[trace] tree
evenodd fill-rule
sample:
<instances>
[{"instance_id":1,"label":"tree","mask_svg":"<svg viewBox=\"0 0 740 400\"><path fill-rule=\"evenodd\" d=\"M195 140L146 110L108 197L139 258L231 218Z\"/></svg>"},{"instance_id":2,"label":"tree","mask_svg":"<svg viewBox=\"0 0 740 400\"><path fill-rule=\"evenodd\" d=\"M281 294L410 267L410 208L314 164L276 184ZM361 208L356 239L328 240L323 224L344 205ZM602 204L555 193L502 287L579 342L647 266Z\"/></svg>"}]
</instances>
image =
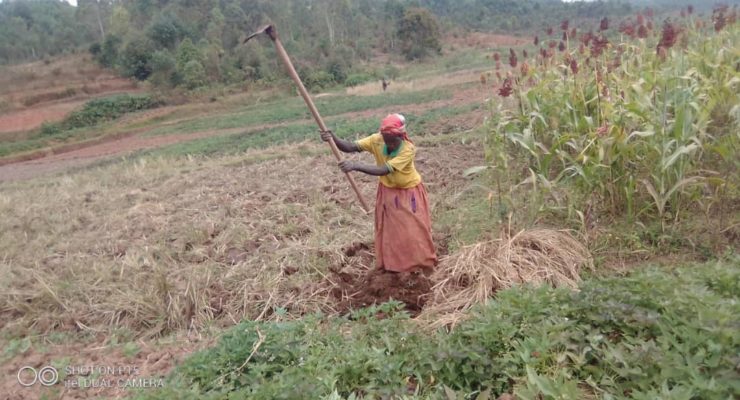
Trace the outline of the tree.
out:
<instances>
[{"instance_id":1,"label":"tree","mask_svg":"<svg viewBox=\"0 0 740 400\"><path fill-rule=\"evenodd\" d=\"M152 68L152 73L149 79L154 85L166 87L177 84L180 78L177 74L175 58L166 50L159 50L154 52L150 63Z\"/></svg>"},{"instance_id":2,"label":"tree","mask_svg":"<svg viewBox=\"0 0 740 400\"><path fill-rule=\"evenodd\" d=\"M182 72L183 80L186 86L190 89L194 89L203 86L207 83L205 68L203 66L199 61L195 60L191 60L185 64Z\"/></svg>"},{"instance_id":3,"label":"tree","mask_svg":"<svg viewBox=\"0 0 740 400\"><path fill-rule=\"evenodd\" d=\"M105 39L101 47L101 50L96 57L96 60L102 65L106 67L113 67L117 63L118 55L118 50L122 41L121 38L114 34L109 34Z\"/></svg>"},{"instance_id":4,"label":"tree","mask_svg":"<svg viewBox=\"0 0 740 400\"><path fill-rule=\"evenodd\" d=\"M203 65L204 57L200 50L195 46L190 38L185 38L178 47L177 52L176 60L177 66L178 71L183 71L187 63L194 60Z\"/></svg>"},{"instance_id":5,"label":"tree","mask_svg":"<svg viewBox=\"0 0 740 400\"><path fill-rule=\"evenodd\" d=\"M127 9L120 5L116 5L113 9L110 18L109 26L110 24L109 32L122 38L128 31L128 27L130 20L130 14Z\"/></svg>"},{"instance_id":6,"label":"tree","mask_svg":"<svg viewBox=\"0 0 740 400\"><path fill-rule=\"evenodd\" d=\"M147 29L147 34L152 41L159 47L163 47L168 49L172 49L180 38L182 30L176 18L168 13L166 14L160 14Z\"/></svg>"},{"instance_id":7,"label":"tree","mask_svg":"<svg viewBox=\"0 0 740 400\"><path fill-rule=\"evenodd\" d=\"M146 80L152 72L151 60L154 48L150 40L143 37L139 37L132 40L125 45L119 56L119 62L124 74L135 78L139 80Z\"/></svg>"},{"instance_id":8,"label":"tree","mask_svg":"<svg viewBox=\"0 0 740 400\"><path fill-rule=\"evenodd\" d=\"M440 29L439 24L433 14L428 10L424 8L410 8L405 11L403 18L399 21L398 34L400 43L401 51L409 60L424 58L431 53L441 53L440 36Z\"/></svg>"}]
</instances>

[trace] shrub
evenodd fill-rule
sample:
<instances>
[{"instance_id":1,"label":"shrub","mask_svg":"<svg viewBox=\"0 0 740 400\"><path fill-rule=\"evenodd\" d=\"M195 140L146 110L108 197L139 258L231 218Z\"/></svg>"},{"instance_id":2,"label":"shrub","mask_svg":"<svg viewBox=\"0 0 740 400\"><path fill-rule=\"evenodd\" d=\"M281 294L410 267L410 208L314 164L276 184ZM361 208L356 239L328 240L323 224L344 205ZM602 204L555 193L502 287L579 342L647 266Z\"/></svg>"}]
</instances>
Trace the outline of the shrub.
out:
<instances>
[{"instance_id":1,"label":"shrub","mask_svg":"<svg viewBox=\"0 0 740 400\"><path fill-rule=\"evenodd\" d=\"M175 44L182 34L183 29L182 29L178 20L170 14L165 13L157 16L148 28L146 32L148 37L156 44L160 47L171 49L174 48Z\"/></svg>"},{"instance_id":2,"label":"shrub","mask_svg":"<svg viewBox=\"0 0 740 400\"><path fill-rule=\"evenodd\" d=\"M113 67L117 63L118 57L118 52L120 45L122 41L117 35L109 34L105 39L101 47L100 51L95 58L100 64L106 67Z\"/></svg>"},{"instance_id":3,"label":"shrub","mask_svg":"<svg viewBox=\"0 0 740 400\"><path fill-rule=\"evenodd\" d=\"M184 67L182 73L182 78L184 83L188 89L194 89L203 86L207 83L206 73L205 69L201 63L197 60L190 60Z\"/></svg>"},{"instance_id":4,"label":"shrub","mask_svg":"<svg viewBox=\"0 0 740 400\"><path fill-rule=\"evenodd\" d=\"M365 73L360 73L358 74L350 74L344 82L345 86L351 87L360 85L364 83L369 82L375 79L372 75Z\"/></svg>"},{"instance_id":5,"label":"shrub","mask_svg":"<svg viewBox=\"0 0 740 400\"><path fill-rule=\"evenodd\" d=\"M321 70L314 70L309 72L303 80L305 85L309 89L324 89L331 86L335 85L336 83L333 76L329 73L325 71Z\"/></svg>"},{"instance_id":6,"label":"shrub","mask_svg":"<svg viewBox=\"0 0 740 400\"><path fill-rule=\"evenodd\" d=\"M158 86L167 86L176 84L176 79L175 75L177 74L175 58L166 50L161 50L155 52L152 56L151 63L152 71L153 71L149 79L152 83Z\"/></svg>"},{"instance_id":7,"label":"shrub","mask_svg":"<svg viewBox=\"0 0 740 400\"><path fill-rule=\"evenodd\" d=\"M438 53L441 51L440 36L440 27L434 15L428 10L424 8L410 8L406 10L403 18L399 21L398 34L401 46L401 51L409 60L420 59L425 57L432 53Z\"/></svg>"},{"instance_id":8,"label":"shrub","mask_svg":"<svg viewBox=\"0 0 740 400\"><path fill-rule=\"evenodd\" d=\"M131 95L125 94L91 100L84 105L83 109L72 113L63 121L57 124L46 124L42 126L41 133L44 135L54 135L66 130L91 126L107 121L118 118L124 114L155 107L160 103L148 95Z\"/></svg>"},{"instance_id":9,"label":"shrub","mask_svg":"<svg viewBox=\"0 0 740 400\"><path fill-rule=\"evenodd\" d=\"M148 39L142 38L137 38L126 44L120 55L119 62L125 75L141 80L146 80L152 72L151 62L153 51L152 43Z\"/></svg>"}]
</instances>

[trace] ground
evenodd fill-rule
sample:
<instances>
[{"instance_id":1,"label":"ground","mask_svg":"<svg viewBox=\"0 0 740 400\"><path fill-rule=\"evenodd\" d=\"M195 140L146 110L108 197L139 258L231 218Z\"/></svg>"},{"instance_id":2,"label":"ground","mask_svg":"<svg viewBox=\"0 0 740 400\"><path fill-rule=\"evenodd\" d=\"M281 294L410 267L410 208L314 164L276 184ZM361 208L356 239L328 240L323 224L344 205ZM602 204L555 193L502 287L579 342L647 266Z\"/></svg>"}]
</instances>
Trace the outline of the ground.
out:
<instances>
[{"instance_id":1,"label":"ground","mask_svg":"<svg viewBox=\"0 0 740 400\"><path fill-rule=\"evenodd\" d=\"M3 238L1 272L14 278L0 286L3 302L0 330L4 332L2 389L11 398L37 398L44 392L20 388L15 375L22 366L111 364L138 365L143 377L162 376L185 355L204 346L222 329L244 318L273 319L277 309L295 315L318 310L343 314L352 309L393 298L406 302L409 312L419 312L432 285L423 274L397 278L375 270L372 255L372 218L364 216L325 145L316 140L255 150L214 159L170 157L162 158L138 157L139 152L204 138L225 137L284 126L283 120L242 127L153 134L154 129L165 129L198 118L187 115L198 107L228 116L243 102L239 93L218 102L168 107L126 117L106 134L37 151L4 158L0 163L0 202L7 215L4 228L22 235ZM432 117L414 140L420 148L416 164L429 190L433 213L447 213L453 197L469 184L461 175L465 169L485 163L479 139L471 139L469 132L480 125L488 113L487 107L474 108L448 118ZM419 114L434 110L481 104L491 96L492 88L478 85L479 69L441 74L436 77L395 81L389 93L410 93L442 87L451 89L450 96L398 107L388 106L332 115L333 120L368 121L394 111ZM80 97L22 107L22 100L14 100L15 108L0 115L6 121L16 121L5 138L22 138L42 122L56 121L82 101ZM123 397L127 391L100 388L87 390L72 389L52 392L62 398ZM434 236L440 256L446 254L450 235L445 227L437 223ZM358 175L358 183L372 206L376 180ZM317 96L375 95L371 86ZM36 303L34 316L24 311L26 302ZM23 341L24 331L39 335ZM149 280L147 271L154 271L160 278ZM295 122L311 124L311 120L302 117ZM42 221L33 215L48 215ZM58 110L53 118L47 110Z\"/></svg>"},{"instance_id":2,"label":"ground","mask_svg":"<svg viewBox=\"0 0 740 400\"><path fill-rule=\"evenodd\" d=\"M267 91L254 93L229 92L130 115L118 121L88 130L72 140L0 158L0 275L7 278L0 281L0 359L3 376L0 387L9 399L123 397L131 393L114 389L20 388L15 373L24 366L95 364L110 366L137 365L142 377L162 377L185 356L210 345L219 334L243 320L284 320L319 311L331 315L347 315L357 308L392 299L402 300L407 311L416 316L428 301L433 281L425 274L388 274L374 269L372 217L364 214L326 145L318 140L315 127L297 96ZM493 213L493 184L463 172L485 164L485 122L490 116L498 79L491 74L490 52L531 42L527 39L477 34L448 40L449 57L431 65L411 66L383 92L379 82L317 94L330 127L349 138L373 132L381 116L394 111L413 115L419 124L410 130L418 151L416 163L429 192L435 243L442 258L470 243L495 237L504 226ZM62 86L10 88L0 102L1 142L28 139L41 122L54 121L91 96L143 89L118 78L86 79L106 72L86 70ZM71 61L34 65L40 72L26 76L26 83L72 74ZM588 237L603 254L624 244L610 238L609 220L604 219ZM694 249L680 256L700 257L712 226L708 222L691 229ZM655 253L639 250L608 259L623 270ZM355 178L365 199L373 205L376 179L358 174ZM737 245L737 229L730 225L717 244L717 250ZM388 102L366 106L378 96L387 96ZM736 202L726 206L731 214L738 210ZM369 162L367 155L349 156ZM452 48L467 50L458 57ZM631 238L641 246L646 239Z\"/></svg>"}]
</instances>

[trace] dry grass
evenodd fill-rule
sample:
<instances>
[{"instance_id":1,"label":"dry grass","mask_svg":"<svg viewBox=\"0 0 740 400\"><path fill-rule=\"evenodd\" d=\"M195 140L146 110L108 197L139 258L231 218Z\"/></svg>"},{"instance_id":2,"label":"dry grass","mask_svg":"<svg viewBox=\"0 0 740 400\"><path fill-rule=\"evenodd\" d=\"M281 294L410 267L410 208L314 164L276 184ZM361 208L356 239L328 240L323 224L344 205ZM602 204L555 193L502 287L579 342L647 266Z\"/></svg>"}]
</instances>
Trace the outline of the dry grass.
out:
<instances>
[{"instance_id":1,"label":"dry grass","mask_svg":"<svg viewBox=\"0 0 740 400\"><path fill-rule=\"evenodd\" d=\"M575 239L568 232L548 229L533 229L522 231L512 236L468 246L442 260L432 279L435 283L426 308L419 318L435 328L455 324L464 317L464 312L474 305L487 302L498 290L525 284L561 286L576 288L580 280L579 271L593 268L592 258L585 246Z\"/></svg>"},{"instance_id":2,"label":"dry grass","mask_svg":"<svg viewBox=\"0 0 740 400\"><path fill-rule=\"evenodd\" d=\"M402 80L392 81L385 92L392 93L400 93L426 90L453 85L462 85L473 82L479 81L482 70L475 69L430 76L418 79L406 81ZM351 87L346 89L346 94L364 96L378 95L383 93L382 87L379 81Z\"/></svg>"},{"instance_id":3,"label":"dry grass","mask_svg":"<svg viewBox=\"0 0 740 400\"><path fill-rule=\"evenodd\" d=\"M0 185L0 330L21 335L30 332L81 331L105 334L124 327L139 337L152 337L175 331L199 331L210 326L230 325L242 319L270 319L277 313L292 317L320 310L332 314L337 301L329 296L332 285L329 267L355 262L346 258L341 249L354 242L372 240L372 217L362 215L351 190L323 144L307 143L253 151L216 159L192 158L146 158L54 177ZM479 147L452 145L441 147L425 147L419 151L428 160L418 166L429 185L433 203L460 187L451 180L465 168L482 162ZM367 199L373 201L376 180L357 174L356 178ZM462 153L470 154L461 161L450 156L460 157ZM458 170L443 169L454 164Z\"/></svg>"}]
</instances>

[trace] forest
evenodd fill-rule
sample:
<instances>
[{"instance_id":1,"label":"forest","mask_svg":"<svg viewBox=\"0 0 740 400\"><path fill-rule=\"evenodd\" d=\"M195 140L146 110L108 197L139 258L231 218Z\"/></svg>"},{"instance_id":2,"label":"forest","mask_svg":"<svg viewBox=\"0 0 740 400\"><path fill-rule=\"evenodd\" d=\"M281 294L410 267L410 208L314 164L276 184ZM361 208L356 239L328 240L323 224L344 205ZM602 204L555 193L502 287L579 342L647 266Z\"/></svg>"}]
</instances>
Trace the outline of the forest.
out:
<instances>
[{"instance_id":1,"label":"forest","mask_svg":"<svg viewBox=\"0 0 740 400\"><path fill-rule=\"evenodd\" d=\"M375 54L402 56L409 60L420 59L439 52L439 35L458 35L470 30L513 33L532 30L537 27L559 24L562 19L597 22L602 15L625 15L636 7L625 1L610 1L565 3L555 0L464 0L464 6L454 0L317 0L311 1L273 0L184 0L162 1L142 0L114 1L80 0L77 7L55 0L30 0L0 2L0 64L10 64L43 59L60 54L90 51L102 66L114 68L126 76L149 81L157 87L182 87L190 89L216 84L232 84L247 81L271 82L278 78L276 65L270 49L241 45L241 40L253 30L268 22L276 24L289 53L296 58L299 71L310 88L341 84L351 86L382 77L394 78L393 68L368 66Z\"/></svg>"}]
</instances>

